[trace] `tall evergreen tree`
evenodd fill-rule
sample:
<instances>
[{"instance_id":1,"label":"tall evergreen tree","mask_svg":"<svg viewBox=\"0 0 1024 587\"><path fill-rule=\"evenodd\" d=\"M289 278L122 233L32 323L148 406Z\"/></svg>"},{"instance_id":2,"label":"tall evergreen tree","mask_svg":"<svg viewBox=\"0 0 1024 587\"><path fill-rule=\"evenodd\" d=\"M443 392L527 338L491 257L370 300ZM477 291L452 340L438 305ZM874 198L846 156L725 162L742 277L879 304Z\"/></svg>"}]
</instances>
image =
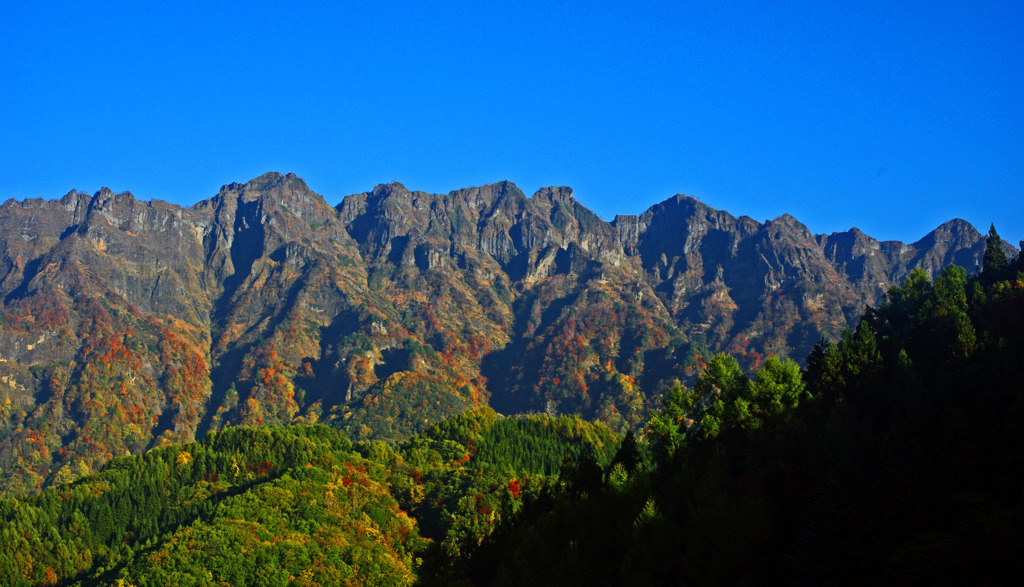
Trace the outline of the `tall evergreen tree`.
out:
<instances>
[{"instance_id":1,"label":"tall evergreen tree","mask_svg":"<svg viewBox=\"0 0 1024 587\"><path fill-rule=\"evenodd\" d=\"M990 281L994 281L1008 267L1008 261L1005 253L1002 247L1002 241L997 232L993 223L990 227L986 243L986 249L983 258L983 263L982 267L983 275Z\"/></svg>"},{"instance_id":2,"label":"tall evergreen tree","mask_svg":"<svg viewBox=\"0 0 1024 587\"><path fill-rule=\"evenodd\" d=\"M819 386L826 367L826 362L829 352L834 352L835 348L834 344L822 335L817 341L811 351L806 360L806 366L802 371L805 384L813 391L820 391Z\"/></svg>"},{"instance_id":3,"label":"tall evergreen tree","mask_svg":"<svg viewBox=\"0 0 1024 587\"><path fill-rule=\"evenodd\" d=\"M627 473L633 473L642 462L642 456L640 452L639 446L632 431L628 431L622 442L621 446L609 466L609 470L617 463L621 463Z\"/></svg>"}]
</instances>

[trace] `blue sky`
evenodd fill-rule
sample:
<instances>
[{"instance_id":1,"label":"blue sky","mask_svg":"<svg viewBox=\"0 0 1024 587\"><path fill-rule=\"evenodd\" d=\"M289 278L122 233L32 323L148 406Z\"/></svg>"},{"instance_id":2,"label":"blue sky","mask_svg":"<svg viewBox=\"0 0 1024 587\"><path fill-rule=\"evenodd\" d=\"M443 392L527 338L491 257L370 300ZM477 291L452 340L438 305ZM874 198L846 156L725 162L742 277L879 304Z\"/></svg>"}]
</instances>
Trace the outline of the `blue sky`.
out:
<instances>
[{"instance_id":1,"label":"blue sky","mask_svg":"<svg viewBox=\"0 0 1024 587\"><path fill-rule=\"evenodd\" d=\"M1015 244L1024 237L1024 2L588 2L375 2L214 3L19 2L5 7L0 22L0 170L0 198L59 197L72 188L93 192L103 186L188 205L216 193L221 185L273 170L296 173L332 203L390 180L435 193L509 178L529 194L546 185L571 185L580 201L609 221L617 213L637 213L677 193L693 194L711 206L763 220L790 212L818 234L858 227L877 238L913 241L951 217L966 218L984 232L993 220L1003 238Z\"/></svg>"}]
</instances>

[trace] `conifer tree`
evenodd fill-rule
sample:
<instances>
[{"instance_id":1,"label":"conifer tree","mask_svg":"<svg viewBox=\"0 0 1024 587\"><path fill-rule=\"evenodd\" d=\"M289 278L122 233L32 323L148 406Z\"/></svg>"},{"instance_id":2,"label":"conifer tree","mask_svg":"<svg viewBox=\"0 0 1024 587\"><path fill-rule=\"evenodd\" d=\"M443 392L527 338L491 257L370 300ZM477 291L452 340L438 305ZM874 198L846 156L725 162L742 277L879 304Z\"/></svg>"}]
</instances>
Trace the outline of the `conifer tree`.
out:
<instances>
[{"instance_id":1,"label":"conifer tree","mask_svg":"<svg viewBox=\"0 0 1024 587\"><path fill-rule=\"evenodd\" d=\"M990 281L995 281L1008 265L1008 261L1005 252L1003 251L1001 239L996 231L993 223L990 228L986 242L986 249L983 258L983 263L982 267L983 275Z\"/></svg>"},{"instance_id":2,"label":"conifer tree","mask_svg":"<svg viewBox=\"0 0 1024 587\"><path fill-rule=\"evenodd\" d=\"M626 472L631 474L636 471L642 460L639 446L632 431L628 431L618 451L612 461L609 470L616 464L622 464Z\"/></svg>"}]
</instances>

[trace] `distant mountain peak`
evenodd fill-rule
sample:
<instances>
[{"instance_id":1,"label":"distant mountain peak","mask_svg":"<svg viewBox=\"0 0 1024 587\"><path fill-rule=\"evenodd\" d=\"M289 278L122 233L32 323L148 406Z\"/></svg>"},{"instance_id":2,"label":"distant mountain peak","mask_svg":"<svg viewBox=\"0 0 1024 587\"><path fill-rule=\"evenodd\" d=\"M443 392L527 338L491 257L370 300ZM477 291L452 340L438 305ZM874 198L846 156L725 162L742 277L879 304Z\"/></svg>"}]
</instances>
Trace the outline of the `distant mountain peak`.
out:
<instances>
[{"instance_id":1,"label":"distant mountain peak","mask_svg":"<svg viewBox=\"0 0 1024 587\"><path fill-rule=\"evenodd\" d=\"M942 224L932 232L944 232L957 233L980 234L976 228L969 222L960 218L955 218Z\"/></svg>"},{"instance_id":2,"label":"distant mountain peak","mask_svg":"<svg viewBox=\"0 0 1024 587\"><path fill-rule=\"evenodd\" d=\"M369 195L375 198L402 197L408 197L413 193L407 189L405 185L397 181L393 181L385 184L379 184L373 188Z\"/></svg>"},{"instance_id":3,"label":"distant mountain peak","mask_svg":"<svg viewBox=\"0 0 1024 587\"><path fill-rule=\"evenodd\" d=\"M537 198L554 202L568 202L574 200L573 195L573 191L571 187L563 186L542 187L534 194L533 198Z\"/></svg>"},{"instance_id":4,"label":"distant mountain peak","mask_svg":"<svg viewBox=\"0 0 1024 587\"><path fill-rule=\"evenodd\" d=\"M914 247L922 247L931 246L940 243L944 243L961 242L965 240L977 240L981 235L974 226L965 220L957 218L942 224L914 243Z\"/></svg>"}]
</instances>

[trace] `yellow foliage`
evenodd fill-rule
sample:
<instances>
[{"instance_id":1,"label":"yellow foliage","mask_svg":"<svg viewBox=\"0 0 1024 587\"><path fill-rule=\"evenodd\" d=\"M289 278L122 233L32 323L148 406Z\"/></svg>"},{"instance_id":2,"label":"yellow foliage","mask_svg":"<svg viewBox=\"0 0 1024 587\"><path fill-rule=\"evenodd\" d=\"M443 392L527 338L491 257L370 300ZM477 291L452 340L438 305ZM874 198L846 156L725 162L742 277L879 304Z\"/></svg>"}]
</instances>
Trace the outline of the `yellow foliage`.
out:
<instances>
[{"instance_id":1,"label":"yellow foliage","mask_svg":"<svg viewBox=\"0 0 1024 587\"><path fill-rule=\"evenodd\" d=\"M188 451L183 451L176 457L176 464L179 468L183 468L189 465L192 461L192 456Z\"/></svg>"}]
</instances>

